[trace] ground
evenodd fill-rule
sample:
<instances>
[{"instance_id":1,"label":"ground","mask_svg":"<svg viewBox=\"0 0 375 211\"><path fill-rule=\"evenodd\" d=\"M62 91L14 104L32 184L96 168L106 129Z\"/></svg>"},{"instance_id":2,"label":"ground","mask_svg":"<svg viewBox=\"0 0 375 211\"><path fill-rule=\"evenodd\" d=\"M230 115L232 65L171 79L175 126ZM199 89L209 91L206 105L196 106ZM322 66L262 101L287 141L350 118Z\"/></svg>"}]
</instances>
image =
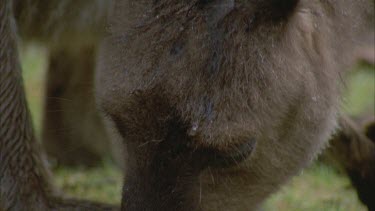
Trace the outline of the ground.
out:
<instances>
[{"instance_id":1,"label":"ground","mask_svg":"<svg viewBox=\"0 0 375 211\"><path fill-rule=\"evenodd\" d=\"M362 211L366 210L359 201L356 194L347 178L336 170L317 161L313 166L305 170L266 202L264 211L280 210L281 211L314 211L318 210L327 211ZM54 170L54 179L58 186L71 196L106 202L119 203L121 194L122 173L109 160L100 167L92 169L76 168L77 169L62 168ZM47 50L36 43L20 48L22 65L24 72L24 77L27 96L37 135L39 136L41 117L44 79L44 75L47 64ZM343 109L347 113L355 115L365 111L373 111L374 105L375 83L375 72L374 67L362 65L354 70L346 86L348 90L345 95Z\"/></svg>"}]
</instances>

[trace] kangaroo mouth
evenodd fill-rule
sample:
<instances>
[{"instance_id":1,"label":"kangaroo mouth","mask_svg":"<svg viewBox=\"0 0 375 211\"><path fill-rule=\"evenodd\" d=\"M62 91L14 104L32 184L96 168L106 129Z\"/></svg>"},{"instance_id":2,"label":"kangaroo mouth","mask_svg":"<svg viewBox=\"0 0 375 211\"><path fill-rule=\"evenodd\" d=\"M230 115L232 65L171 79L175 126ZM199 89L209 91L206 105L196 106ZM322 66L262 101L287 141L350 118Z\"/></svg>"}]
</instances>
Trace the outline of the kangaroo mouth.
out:
<instances>
[{"instance_id":1,"label":"kangaroo mouth","mask_svg":"<svg viewBox=\"0 0 375 211\"><path fill-rule=\"evenodd\" d=\"M220 150L209 148L202 149L202 154L205 154L206 160L206 165L207 167L220 168L226 168L238 165L244 161L248 159L254 150L256 145L256 140L254 139L249 139L245 141L240 143L241 144L236 144L230 147L226 150Z\"/></svg>"}]
</instances>

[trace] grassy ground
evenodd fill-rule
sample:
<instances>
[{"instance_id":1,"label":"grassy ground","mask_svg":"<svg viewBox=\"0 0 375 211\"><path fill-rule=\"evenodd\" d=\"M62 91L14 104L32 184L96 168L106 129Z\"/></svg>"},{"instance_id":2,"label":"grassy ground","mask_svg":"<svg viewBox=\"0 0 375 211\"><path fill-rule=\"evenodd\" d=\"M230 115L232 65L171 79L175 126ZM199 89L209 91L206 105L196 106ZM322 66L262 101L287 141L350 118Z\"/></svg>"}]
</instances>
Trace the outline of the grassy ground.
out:
<instances>
[{"instance_id":1,"label":"grassy ground","mask_svg":"<svg viewBox=\"0 0 375 211\"><path fill-rule=\"evenodd\" d=\"M351 210L356 211L366 210L359 202L356 195L347 178L337 172L333 169L322 164L317 163L292 180L290 183L268 200L264 207L266 211L278 210L283 211L297 210L341 211ZM73 196L107 202L119 203L120 199L122 173L112 164L108 162L101 167L88 170L63 168L55 170L55 182L68 194ZM28 99L37 133L40 134L40 127L42 104L44 75L47 64L46 57L46 50L37 45L32 45L22 49L21 59L24 70L25 85ZM345 104L342 109L351 114L357 114L365 110L373 110L374 106L375 82L374 71L373 67L364 67L362 66L352 75L347 87L349 91L345 95Z\"/></svg>"}]
</instances>

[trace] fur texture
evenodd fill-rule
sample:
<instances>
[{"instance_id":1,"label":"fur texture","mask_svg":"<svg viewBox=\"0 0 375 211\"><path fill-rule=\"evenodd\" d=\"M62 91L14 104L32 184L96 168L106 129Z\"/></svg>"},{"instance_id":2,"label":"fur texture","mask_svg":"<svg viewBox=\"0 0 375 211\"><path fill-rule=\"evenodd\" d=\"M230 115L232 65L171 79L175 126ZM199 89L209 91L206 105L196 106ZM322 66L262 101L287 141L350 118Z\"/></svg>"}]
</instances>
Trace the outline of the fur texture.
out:
<instances>
[{"instance_id":1,"label":"fur texture","mask_svg":"<svg viewBox=\"0 0 375 211\"><path fill-rule=\"evenodd\" d=\"M360 36L368 26L361 25L367 17L371 17L373 1L287 1L280 12L274 13L280 5L277 1L186 1L174 2L170 0L147 1L119 0L114 3L111 20L110 35L104 44L98 76L98 99L103 109L115 122L128 146L129 164L126 174L123 203L124 210L164 210L173 204L168 199L178 196L200 197L192 201L180 200L179 209L200 207L204 210L252 210L258 208L262 201L290 178L311 162L324 147L336 125L336 117L339 100L341 71L349 66L351 56L350 49L359 44ZM158 148L173 130L167 124L172 124L179 128L185 128L180 132L184 139L196 148L209 147L221 151L250 139L256 140L256 146L251 155L242 162L229 168L203 168L199 175L190 175L181 182L193 181L191 185L165 192L141 188L134 193L133 184L144 184L156 177L151 167L156 155L168 150ZM162 158L168 165L170 159L166 153ZM179 178L186 175L182 171L173 176ZM175 181L169 177L157 177L161 180ZM144 146L148 149L139 150L137 146ZM174 171L172 166L168 171Z\"/></svg>"},{"instance_id":2,"label":"fur texture","mask_svg":"<svg viewBox=\"0 0 375 211\"><path fill-rule=\"evenodd\" d=\"M58 1L42 1L0 0L0 210L91 210L114 209L110 206L82 201L68 200L58 195L49 181L49 175L34 137L23 89L17 53L15 17L19 23L19 35L45 41L56 51L79 53L82 47L95 47L105 33L105 15L108 7L110 13L108 31L100 53L96 92L98 104L117 128L126 146L127 155L122 209L127 211L152 210L255 210L272 193L311 162L323 148L335 127L340 91L342 70L351 65L352 48L368 43L362 35L374 35L369 30L374 24L374 0L328 0L324 1L296 0L189 0L174 1L170 0Z\"/></svg>"},{"instance_id":3,"label":"fur texture","mask_svg":"<svg viewBox=\"0 0 375 211\"><path fill-rule=\"evenodd\" d=\"M54 165L93 166L100 164L103 158L110 156L110 147L108 135L105 129L103 121L96 108L94 96L94 75L97 47L103 36L108 8L111 1L95 0L74 1L66 0L62 1L58 0L47 1L43 0L15 0L13 8L18 25L19 34L25 41L34 40L45 43L49 50L49 60L47 78L42 129L42 141L47 154Z\"/></svg>"},{"instance_id":4,"label":"fur texture","mask_svg":"<svg viewBox=\"0 0 375 211\"><path fill-rule=\"evenodd\" d=\"M13 14L12 0L1 0L0 3L0 211L27 210L113 210L116 207L86 201L82 201L71 199L67 199L59 193L50 181L50 173L46 167L45 162L45 157L41 151L34 134L33 128L31 124L29 111L27 107L17 51L16 35L16 26Z\"/></svg>"}]
</instances>

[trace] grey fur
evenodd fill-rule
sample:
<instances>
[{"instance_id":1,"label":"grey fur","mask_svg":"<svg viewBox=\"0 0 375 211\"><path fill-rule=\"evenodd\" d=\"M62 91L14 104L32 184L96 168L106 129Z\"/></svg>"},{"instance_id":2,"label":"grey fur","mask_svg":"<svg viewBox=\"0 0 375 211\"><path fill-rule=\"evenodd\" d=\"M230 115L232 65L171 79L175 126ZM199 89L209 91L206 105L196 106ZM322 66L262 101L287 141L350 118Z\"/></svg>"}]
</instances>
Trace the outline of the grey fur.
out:
<instances>
[{"instance_id":1,"label":"grey fur","mask_svg":"<svg viewBox=\"0 0 375 211\"><path fill-rule=\"evenodd\" d=\"M109 31L101 50L97 78L97 102L115 124L127 146L126 182L124 187L123 210L255 210L272 193L311 162L324 147L336 125L336 119L340 96L342 71L351 65L352 48L366 44L362 34L374 34L367 29L374 24L374 1L367 0L287 1L286 5L275 0L260 1L256 0L218 1L229 6L215 7L198 7L200 1L144 0L116 0L110 8ZM64 199L57 194L49 181L49 175L34 137L25 100L16 48L16 32L12 12L16 11L21 36L37 38L48 42L51 46L62 45L72 49L83 43L87 46L99 41L105 31L103 24L107 6L104 1L27 1L15 0L13 8L10 0L0 0L0 209L7 210L99 210L104 208L98 204ZM237 156L234 146L251 146L251 150L242 161L231 167L213 168L211 164L224 153Z\"/></svg>"}]
</instances>

